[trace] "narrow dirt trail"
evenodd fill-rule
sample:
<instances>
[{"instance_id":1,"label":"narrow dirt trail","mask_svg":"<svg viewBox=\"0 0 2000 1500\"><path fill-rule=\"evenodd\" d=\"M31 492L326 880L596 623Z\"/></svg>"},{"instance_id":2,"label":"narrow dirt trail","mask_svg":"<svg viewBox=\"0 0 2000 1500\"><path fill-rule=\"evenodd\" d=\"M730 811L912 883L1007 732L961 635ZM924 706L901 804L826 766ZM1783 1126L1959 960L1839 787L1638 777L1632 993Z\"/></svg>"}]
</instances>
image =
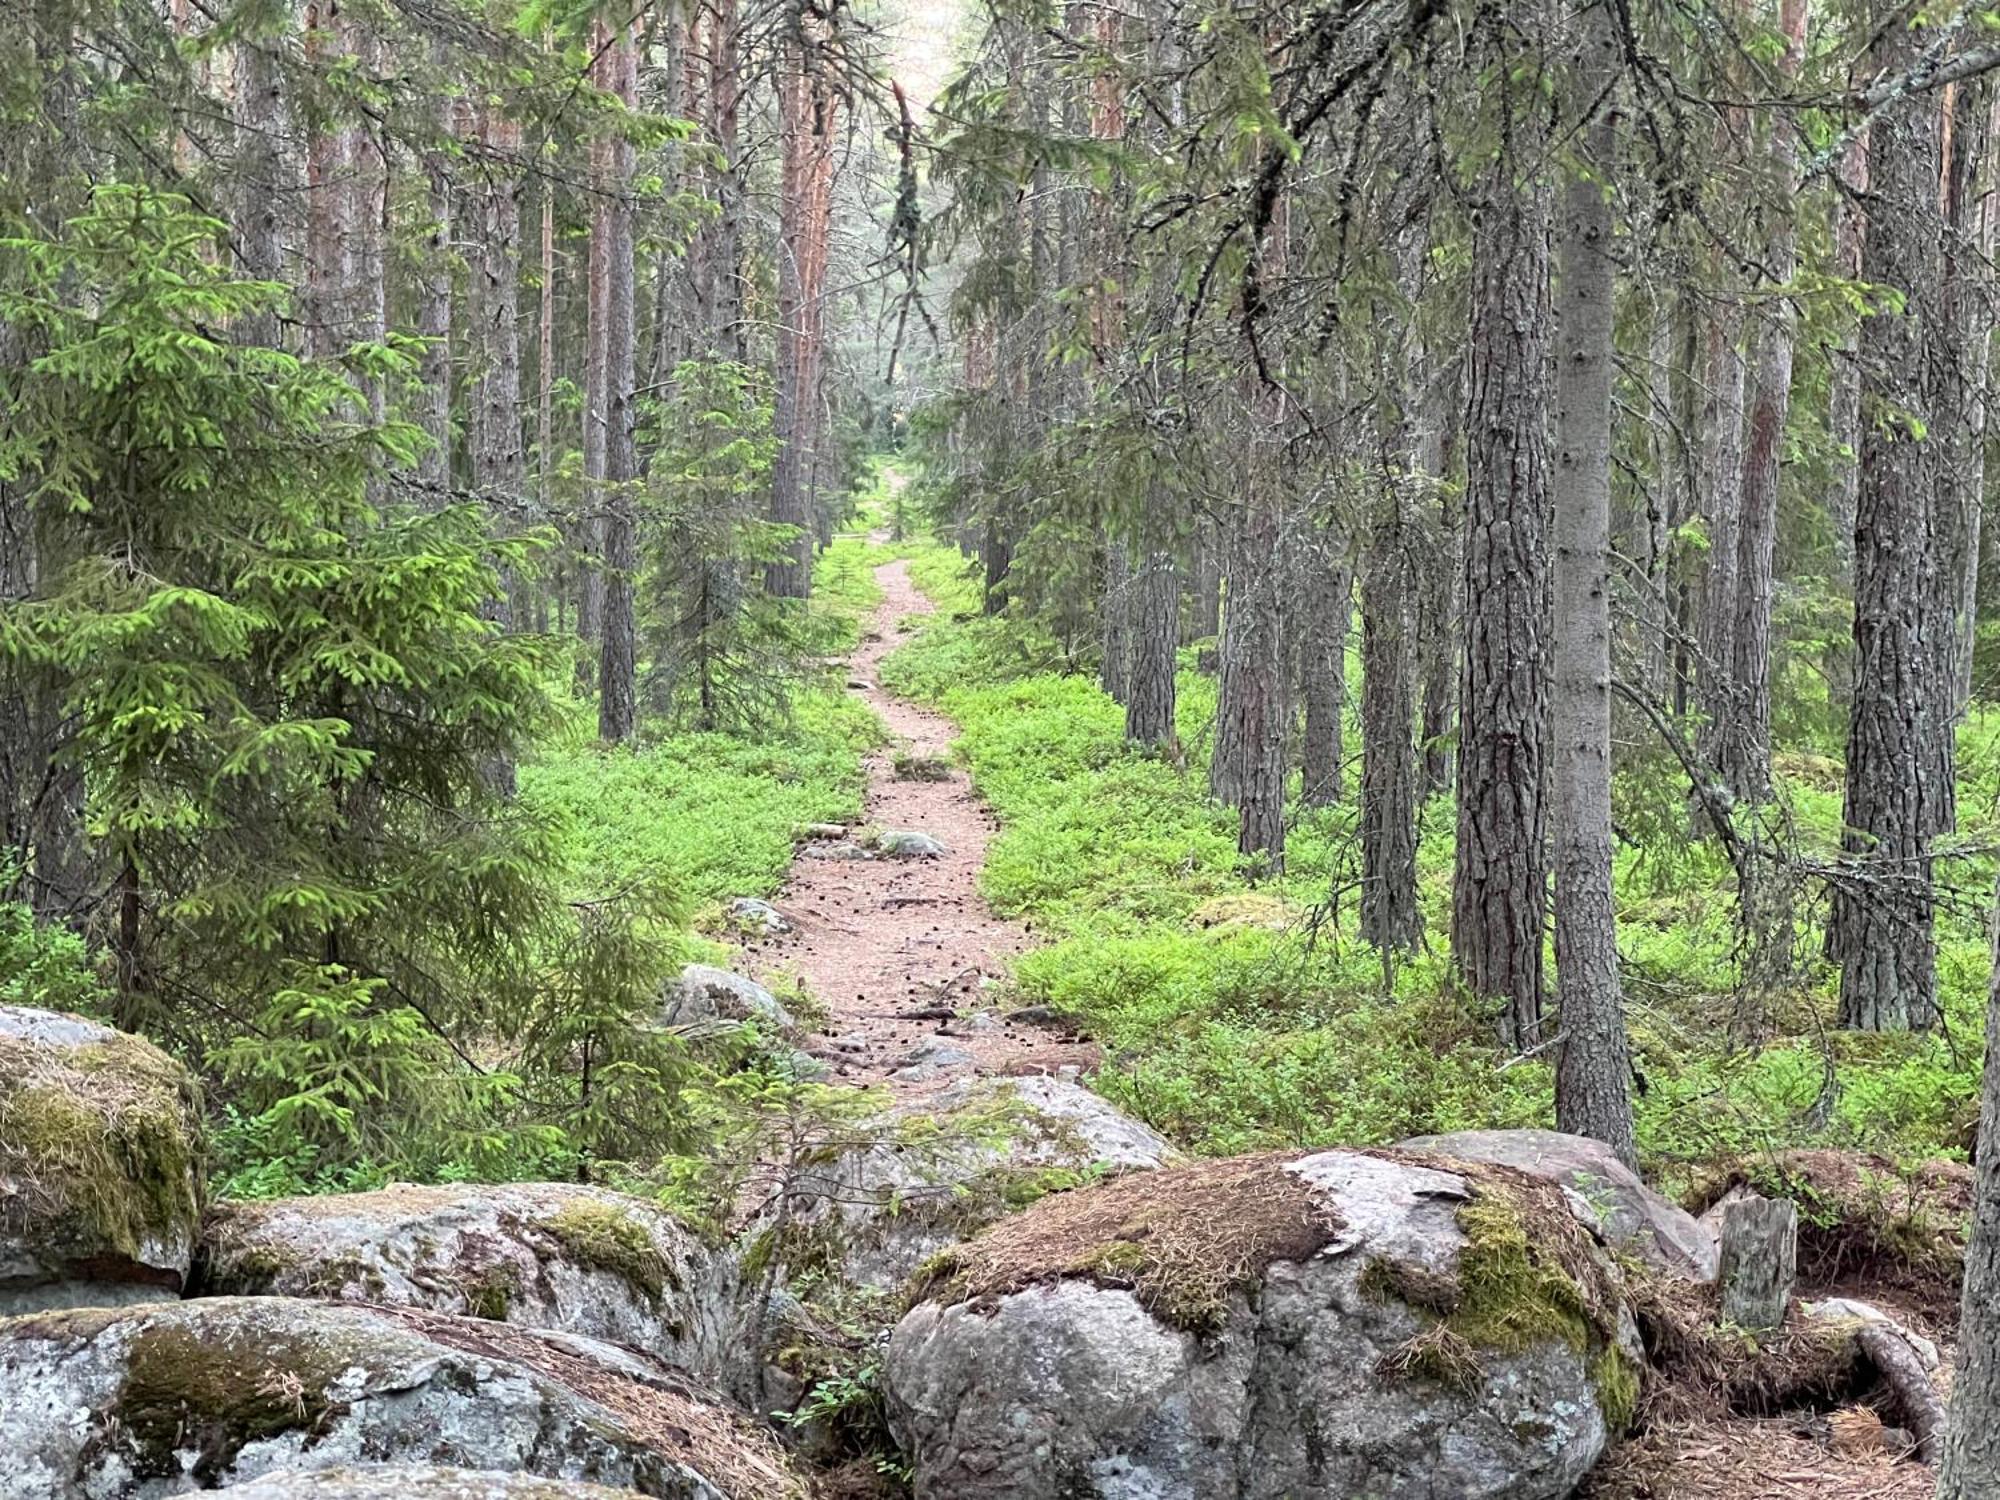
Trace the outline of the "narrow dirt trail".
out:
<instances>
[{"instance_id":1,"label":"narrow dirt trail","mask_svg":"<svg viewBox=\"0 0 2000 1500\"><path fill-rule=\"evenodd\" d=\"M845 1083L888 1086L899 1098L923 1095L969 1073L1024 1074L1095 1065L1097 1051L1084 1041L982 1012L982 980L1002 976L1008 959L1029 945L1025 929L992 913L976 886L997 823L959 767L937 780L902 779L895 773L898 754L945 764L957 729L950 719L884 691L875 678L882 660L909 637L903 621L935 610L899 559L874 570L883 595L849 664L849 689L881 717L891 743L865 758L864 826L849 839L807 839L776 902L795 930L748 945L750 963L759 976L794 973L829 1011L825 1034L811 1046ZM852 857L878 831L917 832L942 842L947 852L932 858ZM954 1062L928 1064L910 1054L927 1043L965 1054Z\"/></svg>"}]
</instances>

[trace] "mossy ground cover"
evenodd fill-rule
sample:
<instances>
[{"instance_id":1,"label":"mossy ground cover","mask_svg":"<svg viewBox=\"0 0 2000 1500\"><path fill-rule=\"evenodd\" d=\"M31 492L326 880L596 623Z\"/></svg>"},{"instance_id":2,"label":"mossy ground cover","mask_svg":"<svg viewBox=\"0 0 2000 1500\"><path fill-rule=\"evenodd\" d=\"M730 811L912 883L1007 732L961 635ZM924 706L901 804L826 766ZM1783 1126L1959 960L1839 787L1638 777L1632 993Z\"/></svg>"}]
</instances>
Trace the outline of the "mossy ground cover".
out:
<instances>
[{"instance_id":1,"label":"mossy ground cover","mask_svg":"<svg viewBox=\"0 0 2000 1500\"><path fill-rule=\"evenodd\" d=\"M956 750L1002 821L983 886L997 909L1027 921L1044 943L1016 966L1019 996L1074 1016L1105 1044L1108 1059L1094 1086L1191 1148L1213 1154L1280 1146L1386 1142L1420 1132L1551 1123L1553 1082L1545 1059L1514 1064L1491 1044L1492 1022L1454 988L1447 954L1455 809L1444 795L1420 808L1419 884L1427 937L1421 950L1390 970L1356 936L1359 827L1353 804L1295 815L1284 878L1261 881L1236 853L1234 818L1204 796L1216 687L1187 648L1179 671L1179 762L1141 756L1123 746L1121 708L1029 622L981 617L972 567L950 547L917 541L898 548L940 610L882 668L885 685L943 709L964 729ZM1776 981L1745 985L1733 870L1716 840L1690 839L1687 796L1675 770L1631 725L1616 793L1620 945L1640 1082L1635 1100L1642 1153L1653 1170L1684 1178L1704 1163L1802 1143L1872 1150L1900 1159L1964 1152L1975 1105L1987 958L1984 928L1992 861L1970 856L1944 861L1939 963L1946 1027L1929 1037L1844 1035L1832 1028L1837 975L1820 955L1825 894L1809 876L1782 886L1791 932ZM1766 836L1805 862L1831 860L1838 845L1841 789L1837 716L1821 710L1786 722L1794 741L1778 759L1781 801ZM2000 777L2000 715L1981 707L1960 732L1960 843L1975 850L1990 838ZM1214 916L1253 891L1304 914L1287 925Z\"/></svg>"},{"instance_id":2,"label":"mossy ground cover","mask_svg":"<svg viewBox=\"0 0 2000 1500\"><path fill-rule=\"evenodd\" d=\"M581 712L567 734L519 769L520 798L531 811L559 818L576 859L580 895L598 896L644 884L659 888L688 915L731 898L775 892L791 862L795 833L805 823L849 821L859 815L863 785L860 756L882 738L880 725L866 707L852 699L832 665L794 687L787 717L751 731L666 733L644 736L634 746L606 749L594 740L594 719ZM861 617L880 599L871 571L880 557L863 537L839 538L818 562L814 629L830 663L858 641Z\"/></svg>"}]
</instances>

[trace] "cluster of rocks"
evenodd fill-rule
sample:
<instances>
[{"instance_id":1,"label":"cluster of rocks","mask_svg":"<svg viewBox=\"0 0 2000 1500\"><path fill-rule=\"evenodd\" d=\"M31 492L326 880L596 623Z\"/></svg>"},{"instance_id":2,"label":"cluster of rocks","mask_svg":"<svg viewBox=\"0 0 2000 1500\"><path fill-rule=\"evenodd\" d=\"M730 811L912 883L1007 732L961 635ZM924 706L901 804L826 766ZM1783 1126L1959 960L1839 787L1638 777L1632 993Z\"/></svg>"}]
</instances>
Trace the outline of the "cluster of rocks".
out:
<instances>
[{"instance_id":1,"label":"cluster of rocks","mask_svg":"<svg viewBox=\"0 0 2000 1500\"><path fill-rule=\"evenodd\" d=\"M205 1203L199 1104L183 1071L149 1044L77 1017L0 1008L0 1362L0 1500L136 1500L215 1488L256 1500L596 1500L618 1494L734 1500L809 1494L798 1452L753 1415L804 1396L812 1378L783 1363L813 1318L791 1289L817 1278L888 1308L879 1358L881 1408L920 1497L1379 1497L1431 1494L1489 1500L1561 1500L1627 1427L1657 1362L1640 1330L1655 1280L1703 1292L1718 1272L1715 1237L1589 1141L1536 1130L1435 1136L1376 1151L1295 1151L1196 1163L1071 1079L961 1079L810 1154L717 1246L646 1201L579 1184L422 1187L248 1204ZM690 969L672 1000L671 1024L729 1021L796 1035L784 1006L731 974ZM1890 1336L1871 1308L1826 1303L1815 1314L1868 1348Z\"/></svg>"}]
</instances>

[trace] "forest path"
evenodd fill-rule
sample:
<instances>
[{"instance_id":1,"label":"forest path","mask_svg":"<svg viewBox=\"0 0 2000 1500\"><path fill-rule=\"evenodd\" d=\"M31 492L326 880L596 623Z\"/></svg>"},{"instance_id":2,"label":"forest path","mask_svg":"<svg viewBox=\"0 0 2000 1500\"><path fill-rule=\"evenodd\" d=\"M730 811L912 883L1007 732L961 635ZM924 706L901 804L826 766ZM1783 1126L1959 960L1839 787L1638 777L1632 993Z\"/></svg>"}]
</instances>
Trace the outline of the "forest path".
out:
<instances>
[{"instance_id":1,"label":"forest path","mask_svg":"<svg viewBox=\"0 0 2000 1500\"><path fill-rule=\"evenodd\" d=\"M910 618L932 614L936 605L914 585L904 559L875 568L882 596L848 665L848 688L875 712L889 731L889 744L865 757L864 823L867 830L925 833L948 851L937 858L834 857L850 847L843 839L809 839L802 843L777 904L795 930L748 945L751 966L760 976L793 973L828 1012L824 1036L811 1045L843 1083L886 1086L900 1099L928 1094L969 1073L1014 1075L1093 1067L1099 1055L1089 1043L982 1012L982 981L1002 977L1008 959L1030 945L1025 927L995 915L976 887L997 824L963 770L947 760L957 728L949 718L885 691L876 679L881 662L910 636ZM897 774L898 756L925 762L940 779L904 779ZM926 1063L919 1049L927 1043L963 1054L954 1063ZM854 829L854 843L866 845L868 833Z\"/></svg>"}]
</instances>

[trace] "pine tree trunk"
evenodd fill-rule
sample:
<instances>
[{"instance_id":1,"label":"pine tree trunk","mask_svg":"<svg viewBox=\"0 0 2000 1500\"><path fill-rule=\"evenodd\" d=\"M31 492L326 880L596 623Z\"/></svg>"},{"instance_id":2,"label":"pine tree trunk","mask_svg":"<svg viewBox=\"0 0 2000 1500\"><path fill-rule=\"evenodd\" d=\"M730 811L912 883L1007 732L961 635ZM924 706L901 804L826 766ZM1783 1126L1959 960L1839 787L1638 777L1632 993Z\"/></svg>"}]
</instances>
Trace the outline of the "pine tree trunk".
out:
<instances>
[{"instance_id":1,"label":"pine tree trunk","mask_svg":"<svg viewBox=\"0 0 2000 1500\"><path fill-rule=\"evenodd\" d=\"M1981 224L1980 174L1987 143L1991 93L1984 78L1959 82L1947 90L1948 156L1945 173L1943 290L1940 356L1933 367L1935 417L1941 449L1938 512L1941 583L1947 594L1947 626L1939 637L1947 725L1955 725L1963 715L1970 693L1984 491L1985 387L1993 324L1985 302L1990 290L1984 269L1986 246Z\"/></svg>"},{"instance_id":2,"label":"pine tree trunk","mask_svg":"<svg viewBox=\"0 0 2000 1500\"><path fill-rule=\"evenodd\" d=\"M1871 207L1863 246L1863 279L1905 292L1905 310L1879 310L1862 324L1858 347L1868 408L1914 417L1864 424L1855 537L1855 678L1847 749L1842 878L1835 887L1827 947L1841 966L1841 1024L1863 1030L1929 1029L1937 1020L1931 840L1953 820L1952 744L1934 635L1949 623L1948 605L1941 608L1936 504L1940 462L1925 374L1937 335L1941 290L1939 193L1942 167L1935 98L1919 94L1883 109L1870 124ZM1920 36L1893 13L1882 15L1872 61L1884 76L1897 76L1917 59Z\"/></svg>"},{"instance_id":3,"label":"pine tree trunk","mask_svg":"<svg viewBox=\"0 0 2000 1500\"><path fill-rule=\"evenodd\" d=\"M285 206L296 198L296 160L288 160L285 144L291 130L289 80L280 58L295 20L291 5L277 6L270 29L246 37L237 48L238 86L241 125L238 186L241 197L233 217L243 273L251 279L279 282L287 280ZM244 332L247 341L273 347L281 343L281 326L276 309L258 314Z\"/></svg>"},{"instance_id":4,"label":"pine tree trunk","mask_svg":"<svg viewBox=\"0 0 2000 1500\"><path fill-rule=\"evenodd\" d=\"M1554 918L1560 1025L1565 1035L1555 1080L1558 1129L1603 1141L1624 1163L1637 1169L1629 1091L1629 1060L1616 945L1612 875L1611 779L1610 528L1612 401L1616 278L1611 197L1619 150L1618 42L1606 10L1586 11L1579 95L1604 98L1581 140L1588 170L1575 170L1565 192L1559 309L1553 592L1555 608L1551 691L1552 817L1555 877Z\"/></svg>"},{"instance_id":5,"label":"pine tree trunk","mask_svg":"<svg viewBox=\"0 0 2000 1500\"><path fill-rule=\"evenodd\" d=\"M1394 476L1382 476L1382 494L1369 527L1362 568L1362 741L1360 922L1363 938L1382 951L1414 949L1422 933L1416 889L1416 758L1413 738L1414 704L1409 543L1405 502Z\"/></svg>"},{"instance_id":6,"label":"pine tree trunk","mask_svg":"<svg viewBox=\"0 0 2000 1500\"><path fill-rule=\"evenodd\" d=\"M325 121L313 132L307 147L308 233L306 256L307 353L318 358L330 357L350 341L354 274L351 183L356 133L350 125ZM345 65L345 39L336 0L309 0L304 11L304 47L308 65L327 73Z\"/></svg>"},{"instance_id":7,"label":"pine tree trunk","mask_svg":"<svg viewBox=\"0 0 2000 1500\"><path fill-rule=\"evenodd\" d=\"M1472 250L1463 600L1465 639L1459 703L1458 802L1452 945L1457 972L1475 997L1498 1006L1500 1036L1512 1048L1532 1047L1540 1037L1546 884L1544 739L1547 729L1546 625L1549 577L1545 518L1549 499L1548 372L1550 206L1546 188L1535 177L1548 135L1541 104L1525 90L1505 102L1512 111L1508 150L1482 172ZM1506 51L1487 38L1503 67Z\"/></svg>"},{"instance_id":8,"label":"pine tree trunk","mask_svg":"<svg viewBox=\"0 0 2000 1500\"><path fill-rule=\"evenodd\" d=\"M1346 703L1346 651L1352 624L1354 572L1345 540L1323 529L1310 576L1304 579L1300 608L1306 625L1301 645L1300 678L1305 711L1301 758L1301 799L1303 806L1335 806L1344 798L1344 715Z\"/></svg>"},{"instance_id":9,"label":"pine tree trunk","mask_svg":"<svg viewBox=\"0 0 2000 1500\"><path fill-rule=\"evenodd\" d=\"M423 265L417 271L417 333L427 341L418 376L417 418L431 444L420 459L417 473L425 505L441 505L448 499L451 486L452 428L452 344L454 292L452 266L455 254L450 158L443 145L452 137L456 113L455 100L441 101L434 124L439 144L424 156L429 224Z\"/></svg>"},{"instance_id":10,"label":"pine tree trunk","mask_svg":"<svg viewBox=\"0 0 2000 1500\"><path fill-rule=\"evenodd\" d=\"M1696 705L1703 718L1696 739L1704 763L1717 763L1719 737L1737 709L1737 697L1732 679L1742 504L1744 401L1746 370L1734 320L1711 314L1702 327L1703 356L1702 397L1696 438L1695 477L1697 504L1707 532L1696 624Z\"/></svg>"},{"instance_id":11,"label":"pine tree trunk","mask_svg":"<svg viewBox=\"0 0 2000 1500\"><path fill-rule=\"evenodd\" d=\"M782 45L778 82L781 151L780 248L778 274L777 387L773 426L778 445L772 472L772 520L795 530L784 557L767 566L766 589L779 597L808 598L817 522L812 501L816 458L820 437L820 372L824 356L824 300L829 243L836 103L808 16L800 14Z\"/></svg>"},{"instance_id":12,"label":"pine tree trunk","mask_svg":"<svg viewBox=\"0 0 2000 1500\"><path fill-rule=\"evenodd\" d=\"M1964 1256L1957 1357L1951 1399L1950 1420L1939 1467L1937 1500L1988 1500L2000 1492L2000 946L1991 955L1971 1230ZM1992 930L2000 936L2000 894L1996 894Z\"/></svg>"},{"instance_id":13,"label":"pine tree trunk","mask_svg":"<svg viewBox=\"0 0 2000 1500\"><path fill-rule=\"evenodd\" d=\"M1281 576L1281 523L1268 499L1256 499L1238 523L1227 578L1227 604L1224 612L1215 750L1211 765L1211 795L1239 811L1239 848L1242 854L1261 857L1268 872L1283 870L1285 831L1284 787L1286 739L1290 721L1283 593L1291 583Z\"/></svg>"},{"instance_id":14,"label":"pine tree trunk","mask_svg":"<svg viewBox=\"0 0 2000 1500\"><path fill-rule=\"evenodd\" d=\"M1853 549L1860 474L1862 378L1857 341L1852 339L1833 353L1830 370L1829 436L1848 456L1837 463L1834 484L1828 500L1828 521L1832 539L1835 585L1852 587ZM1860 202L1869 189L1868 136L1865 128L1848 149L1839 174L1845 189L1834 196L1835 274L1856 281L1860 278L1866 217Z\"/></svg>"},{"instance_id":15,"label":"pine tree trunk","mask_svg":"<svg viewBox=\"0 0 2000 1500\"><path fill-rule=\"evenodd\" d=\"M1152 751L1171 754L1175 747L1176 662L1180 623L1180 574L1172 552L1157 549L1147 554L1133 585L1131 656L1125 734L1127 741Z\"/></svg>"},{"instance_id":16,"label":"pine tree trunk","mask_svg":"<svg viewBox=\"0 0 2000 1500\"><path fill-rule=\"evenodd\" d=\"M609 142L609 173L600 225L606 237L605 270L605 456L606 512L604 522L603 614L599 682L599 737L609 744L630 738L636 723L636 633L633 596L636 553L634 509L638 464L635 444L636 274L631 198L634 166L634 147L620 135ZM609 89L629 110L637 106L637 51L629 30L622 26L605 56Z\"/></svg>"},{"instance_id":17,"label":"pine tree trunk","mask_svg":"<svg viewBox=\"0 0 2000 1500\"><path fill-rule=\"evenodd\" d=\"M1131 664L1132 577L1125 548L1117 541L1105 544L1103 588L1100 610L1102 641L1099 677L1100 686L1112 698L1122 703L1127 701L1130 686Z\"/></svg>"},{"instance_id":18,"label":"pine tree trunk","mask_svg":"<svg viewBox=\"0 0 2000 1500\"><path fill-rule=\"evenodd\" d=\"M1766 297L1751 339L1750 371L1754 386L1746 415L1734 625L1730 634L1733 710L1715 726L1716 763L1723 783L1739 801L1759 803L1770 797L1771 621L1774 596L1773 574L1781 464L1790 400L1796 320L1788 295ZM1797 137L1790 117L1781 111L1771 120L1770 163L1772 181L1786 185L1786 196L1767 230L1763 269L1773 287L1783 288L1792 280L1795 264L1795 229L1789 200L1796 175ZM1803 56L1806 15L1805 0L1781 0L1780 29L1787 41L1779 72L1794 78Z\"/></svg>"},{"instance_id":19,"label":"pine tree trunk","mask_svg":"<svg viewBox=\"0 0 2000 1500\"><path fill-rule=\"evenodd\" d=\"M508 169L520 147L520 126L487 107L481 114L482 142L489 157L477 264L479 336L483 367L478 389L472 479L483 503L497 516L506 517L519 505L524 488L525 460L520 391L519 294L520 219L515 180ZM515 584L510 579L503 621L515 625Z\"/></svg>"}]
</instances>

